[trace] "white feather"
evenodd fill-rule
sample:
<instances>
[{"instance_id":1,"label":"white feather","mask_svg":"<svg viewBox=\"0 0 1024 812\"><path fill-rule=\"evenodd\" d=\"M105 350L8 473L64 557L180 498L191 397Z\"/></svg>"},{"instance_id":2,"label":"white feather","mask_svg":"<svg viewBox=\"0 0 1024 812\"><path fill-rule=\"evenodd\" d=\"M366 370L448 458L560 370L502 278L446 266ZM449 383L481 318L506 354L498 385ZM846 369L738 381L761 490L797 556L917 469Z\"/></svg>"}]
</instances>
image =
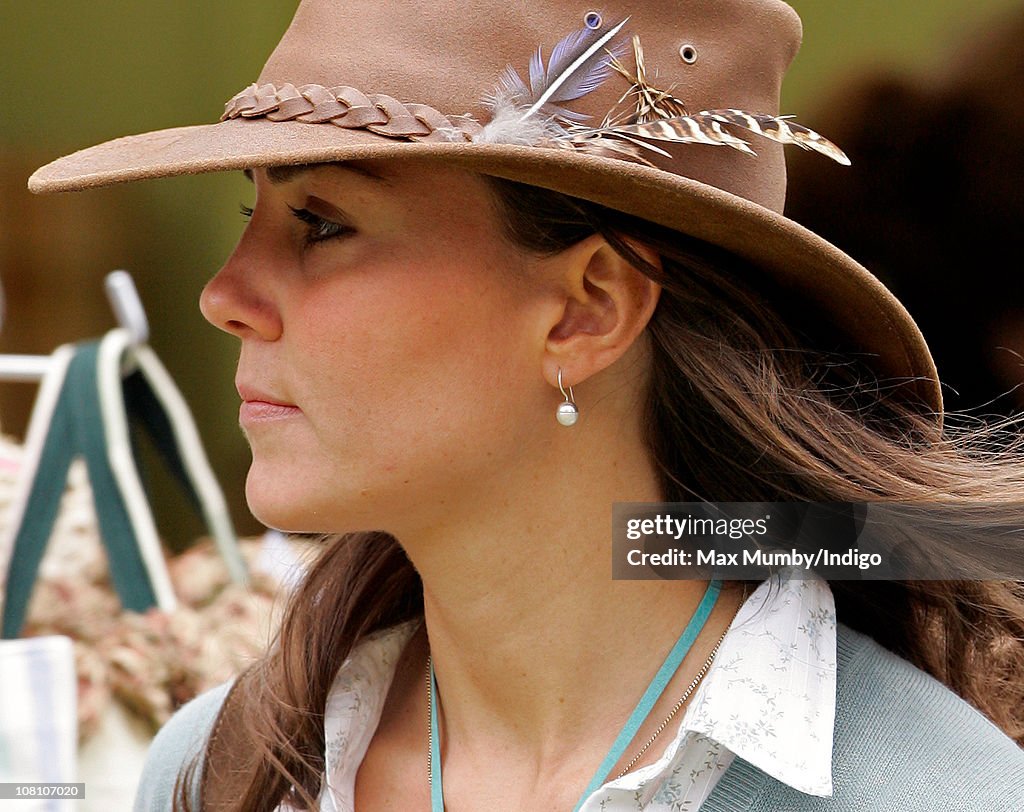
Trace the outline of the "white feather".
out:
<instances>
[{"instance_id":1,"label":"white feather","mask_svg":"<svg viewBox=\"0 0 1024 812\"><path fill-rule=\"evenodd\" d=\"M474 142L534 146L548 139L566 135L564 128L550 117L534 116L524 119L521 104L517 104L515 92L509 89L499 87L493 98L489 100L493 113L491 119L473 139Z\"/></svg>"}]
</instances>

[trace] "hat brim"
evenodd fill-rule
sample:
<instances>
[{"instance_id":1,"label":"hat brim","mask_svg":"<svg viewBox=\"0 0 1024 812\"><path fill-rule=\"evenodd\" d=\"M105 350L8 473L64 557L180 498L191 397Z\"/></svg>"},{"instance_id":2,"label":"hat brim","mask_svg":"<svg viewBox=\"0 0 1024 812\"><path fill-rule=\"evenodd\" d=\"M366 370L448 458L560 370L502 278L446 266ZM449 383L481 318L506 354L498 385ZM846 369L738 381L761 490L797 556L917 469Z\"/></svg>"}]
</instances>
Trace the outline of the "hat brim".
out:
<instances>
[{"instance_id":1,"label":"hat brim","mask_svg":"<svg viewBox=\"0 0 1024 812\"><path fill-rule=\"evenodd\" d=\"M260 167L364 159L426 159L558 191L626 212L715 244L765 269L785 292L814 308L870 360L881 376L906 383L905 390L941 417L942 395L934 363L923 336L908 312L877 278L842 251L783 215L707 184L644 165L566 150L500 144L399 141L363 130L262 119L235 119L213 124L181 127L120 138L65 156L37 170L29 180L29 190L39 193L74 191L151 178ZM725 148L695 145L694 149Z\"/></svg>"}]
</instances>

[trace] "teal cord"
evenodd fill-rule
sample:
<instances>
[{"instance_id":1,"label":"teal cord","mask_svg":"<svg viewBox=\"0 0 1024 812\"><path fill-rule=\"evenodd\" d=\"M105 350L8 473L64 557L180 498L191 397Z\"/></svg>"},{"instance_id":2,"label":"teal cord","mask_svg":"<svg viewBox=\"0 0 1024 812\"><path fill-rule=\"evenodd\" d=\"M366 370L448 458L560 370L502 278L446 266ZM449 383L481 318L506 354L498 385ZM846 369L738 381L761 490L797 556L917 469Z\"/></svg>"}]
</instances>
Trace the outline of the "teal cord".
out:
<instances>
[{"instance_id":1,"label":"teal cord","mask_svg":"<svg viewBox=\"0 0 1024 812\"><path fill-rule=\"evenodd\" d=\"M620 761L626 749L663 693L703 628L719 596L722 584L720 580L711 580L695 612L623 727L591 781L574 808L574 812L579 812L586 800L604 784L614 765ZM437 710L438 698L432 661L429 669L430 707L430 775L432 812L444 812Z\"/></svg>"},{"instance_id":2,"label":"teal cord","mask_svg":"<svg viewBox=\"0 0 1024 812\"><path fill-rule=\"evenodd\" d=\"M429 672L430 701L430 754L431 758L430 769L431 803L433 812L444 812L444 805L441 772L441 765L437 709L438 699L434 669L431 661Z\"/></svg>"},{"instance_id":3,"label":"teal cord","mask_svg":"<svg viewBox=\"0 0 1024 812\"><path fill-rule=\"evenodd\" d=\"M714 580L709 583L705 593L694 614L636 706L591 781L574 808L574 812L578 812L588 798L602 786L615 764L619 762L628 746L675 674L696 638L703 628L717 600L721 587L721 581Z\"/></svg>"}]
</instances>

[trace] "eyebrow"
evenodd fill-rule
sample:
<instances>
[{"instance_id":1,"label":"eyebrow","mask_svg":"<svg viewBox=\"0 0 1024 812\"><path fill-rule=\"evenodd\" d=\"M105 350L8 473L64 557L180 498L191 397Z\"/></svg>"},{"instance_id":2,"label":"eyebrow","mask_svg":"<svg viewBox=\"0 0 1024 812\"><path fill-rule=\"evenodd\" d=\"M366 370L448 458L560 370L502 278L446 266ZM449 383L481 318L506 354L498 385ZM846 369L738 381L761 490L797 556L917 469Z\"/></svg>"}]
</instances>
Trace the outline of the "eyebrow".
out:
<instances>
[{"instance_id":1,"label":"eyebrow","mask_svg":"<svg viewBox=\"0 0 1024 812\"><path fill-rule=\"evenodd\" d=\"M271 166L266 168L268 181L273 184L282 184L294 180L297 176L321 167L329 167L355 173L363 177L385 185L390 185L390 180L383 175L360 164L340 161L327 163ZM248 180L253 181L253 173L251 169L246 169L242 172Z\"/></svg>"}]
</instances>

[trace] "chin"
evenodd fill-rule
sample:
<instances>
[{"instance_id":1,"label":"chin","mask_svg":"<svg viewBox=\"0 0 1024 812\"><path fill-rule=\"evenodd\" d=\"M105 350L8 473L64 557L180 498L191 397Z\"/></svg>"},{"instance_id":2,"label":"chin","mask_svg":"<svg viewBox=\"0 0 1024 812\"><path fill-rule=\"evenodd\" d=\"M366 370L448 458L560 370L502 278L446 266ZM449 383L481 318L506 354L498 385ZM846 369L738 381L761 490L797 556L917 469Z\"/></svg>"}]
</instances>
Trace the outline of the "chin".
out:
<instances>
[{"instance_id":1,"label":"chin","mask_svg":"<svg viewBox=\"0 0 1024 812\"><path fill-rule=\"evenodd\" d=\"M279 476L270 478L258 476L253 467L247 477L245 494L249 510L256 519L269 528L291 533L308 533L329 532L324 529L316 527L316 513L305 503L309 496L303 489L294 487L295 479L288 480Z\"/></svg>"},{"instance_id":2,"label":"chin","mask_svg":"<svg viewBox=\"0 0 1024 812\"><path fill-rule=\"evenodd\" d=\"M357 516L355 511L346 511L344 495L334 493L320 495L309 487L304 487L300 477L260 477L251 468L246 483L246 498L251 514L266 527L288 533L319 534L339 534L371 529L368 517Z\"/></svg>"}]
</instances>

